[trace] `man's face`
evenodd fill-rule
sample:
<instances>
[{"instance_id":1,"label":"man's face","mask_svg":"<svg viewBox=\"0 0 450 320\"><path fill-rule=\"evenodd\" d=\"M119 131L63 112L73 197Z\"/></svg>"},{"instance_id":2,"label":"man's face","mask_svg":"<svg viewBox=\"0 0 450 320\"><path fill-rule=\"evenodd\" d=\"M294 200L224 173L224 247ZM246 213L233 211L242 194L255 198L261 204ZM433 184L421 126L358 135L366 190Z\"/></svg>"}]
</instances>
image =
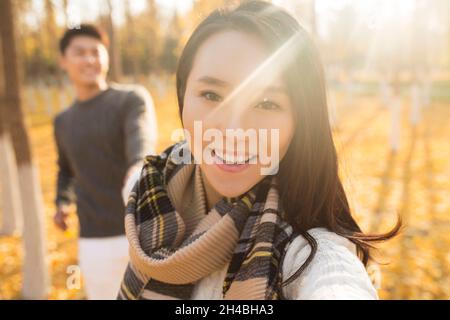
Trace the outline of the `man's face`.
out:
<instances>
[{"instance_id":1,"label":"man's face","mask_svg":"<svg viewBox=\"0 0 450 320\"><path fill-rule=\"evenodd\" d=\"M99 83L105 81L108 70L109 58L106 47L97 39L93 37L80 35L80 36L73 37L61 58L60 63L61 68L66 71L71 81L80 86L91 86Z\"/></svg>"}]
</instances>

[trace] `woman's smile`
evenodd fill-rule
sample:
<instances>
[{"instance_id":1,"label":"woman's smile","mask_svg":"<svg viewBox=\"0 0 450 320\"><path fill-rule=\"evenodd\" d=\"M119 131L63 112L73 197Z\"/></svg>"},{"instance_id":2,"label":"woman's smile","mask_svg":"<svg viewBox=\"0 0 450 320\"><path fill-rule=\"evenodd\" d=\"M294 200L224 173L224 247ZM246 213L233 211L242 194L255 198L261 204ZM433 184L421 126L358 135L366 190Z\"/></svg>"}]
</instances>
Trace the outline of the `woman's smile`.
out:
<instances>
[{"instance_id":1,"label":"woman's smile","mask_svg":"<svg viewBox=\"0 0 450 320\"><path fill-rule=\"evenodd\" d=\"M211 155L213 159L214 164L220 169L224 171L234 173L243 171L249 167L251 163L256 163L253 161L257 160L257 155L249 156L234 154L223 153L222 151L211 149Z\"/></svg>"}]
</instances>

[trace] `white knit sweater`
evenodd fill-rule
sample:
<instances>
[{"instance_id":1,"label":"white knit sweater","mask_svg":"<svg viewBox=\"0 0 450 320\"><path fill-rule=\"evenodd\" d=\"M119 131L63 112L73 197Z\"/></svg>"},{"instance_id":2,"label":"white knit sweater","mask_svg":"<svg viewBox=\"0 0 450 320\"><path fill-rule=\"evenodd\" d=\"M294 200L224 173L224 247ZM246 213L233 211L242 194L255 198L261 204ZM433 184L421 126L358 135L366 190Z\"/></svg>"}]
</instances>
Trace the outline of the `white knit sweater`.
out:
<instances>
[{"instance_id":1,"label":"white knit sweater","mask_svg":"<svg viewBox=\"0 0 450 320\"><path fill-rule=\"evenodd\" d=\"M356 255L356 248L354 244L345 238L323 228L315 228L308 231L318 242L317 252L310 264L297 279L283 288L283 295L288 299L292 300L315 299L378 299L377 293L371 282L363 264ZM228 264L221 269L198 281L191 297L192 299L219 300L223 299L222 290L222 285L225 278ZM307 242L302 236L298 236L289 244L283 263L282 275L284 281L297 270L306 260L310 252L310 247ZM132 186L139 176L136 172L130 179L123 191L124 195L128 194Z\"/></svg>"},{"instance_id":2,"label":"white knit sweater","mask_svg":"<svg viewBox=\"0 0 450 320\"><path fill-rule=\"evenodd\" d=\"M316 240L318 244L316 255L310 264L297 279L283 288L283 295L290 300L317 299L378 299L377 293L362 263L357 257L355 245L345 238L323 228L315 228L308 231ZM192 299L223 300L222 289L222 284L225 277L228 265L223 268L198 281L193 291ZM302 236L298 236L291 243L287 249L282 272L284 281L294 273L306 260L310 252L310 247L307 242Z\"/></svg>"}]
</instances>

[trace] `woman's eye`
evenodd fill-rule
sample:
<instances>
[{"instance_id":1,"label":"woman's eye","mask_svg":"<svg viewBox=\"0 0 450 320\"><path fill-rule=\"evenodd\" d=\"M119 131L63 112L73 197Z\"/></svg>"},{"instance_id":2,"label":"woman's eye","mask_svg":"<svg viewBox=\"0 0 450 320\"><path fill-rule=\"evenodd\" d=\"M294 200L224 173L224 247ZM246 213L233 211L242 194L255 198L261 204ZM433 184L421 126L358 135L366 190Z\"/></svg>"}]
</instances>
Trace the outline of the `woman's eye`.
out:
<instances>
[{"instance_id":1,"label":"woman's eye","mask_svg":"<svg viewBox=\"0 0 450 320\"><path fill-rule=\"evenodd\" d=\"M264 100L256 105L256 108L259 108L265 110L278 110L282 108L277 104L269 100Z\"/></svg>"},{"instance_id":2,"label":"woman's eye","mask_svg":"<svg viewBox=\"0 0 450 320\"><path fill-rule=\"evenodd\" d=\"M213 92L207 91L201 93L201 96L208 100L217 102L221 101L221 97L217 94Z\"/></svg>"}]
</instances>

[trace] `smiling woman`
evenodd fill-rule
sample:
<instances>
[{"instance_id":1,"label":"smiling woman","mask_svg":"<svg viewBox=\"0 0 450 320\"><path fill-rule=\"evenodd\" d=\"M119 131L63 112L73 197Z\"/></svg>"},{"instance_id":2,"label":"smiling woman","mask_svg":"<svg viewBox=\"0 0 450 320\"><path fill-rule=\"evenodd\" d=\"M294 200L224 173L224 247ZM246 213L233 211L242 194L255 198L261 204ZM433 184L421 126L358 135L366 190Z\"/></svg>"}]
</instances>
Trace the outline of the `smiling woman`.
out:
<instances>
[{"instance_id":1,"label":"smiling woman","mask_svg":"<svg viewBox=\"0 0 450 320\"><path fill-rule=\"evenodd\" d=\"M352 217L338 173L337 157L328 120L324 79L320 58L312 40L293 17L281 8L263 1L249 1L234 9L213 11L196 29L187 43L180 58L177 74L178 102L184 128L189 134L188 139L168 148L162 155L147 157L141 176L132 191L127 207L126 230L130 245L131 260L119 293L119 299L373 299L378 296L364 268L369 259L370 242L387 239L395 235L401 223L386 235L364 235ZM279 171L269 176L261 174L261 153L253 154L247 130L274 130L280 134L275 142L258 136L257 143L273 154L279 154ZM222 143L196 140L195 122L201 122L205 130L212 129L222 132ZM179 164L176 160L181 153L195 162ZM198 161L205 153L213 157L213 162ZM254 163L240 163L256 156Z\"/></svg>"},{"instance_id":2,"label":"smiling woman","mask_svg":"<svg viewBox=\"0 0 450 320\"><path fill-rule=\"evenodd\" d=\"M280 72L272 67L269 74L264 77L252 75L262 72L260 68L269 57L270 52L260 39L249 33L231 29L213 34L203 43L198 47L186 84L184 96L182 118L184 127L187 131L195 134L193 125L195 121L202 121L205 130L212 128L224 131L233 129L250 130L277 130L278 137L273 146L268 139L263 148L268 150L268 154L273 154L272 147L281 159L286 153L294 131L294 123L293 108ZM261 180L261 161L257 161L254 165L245 166L245 170L234 171L230 174L231 165L211 165L203 163L199 166L206 178L220 194L231 197L235 197L244 193ZM247 159L249 155L244 150L257 149L246 135L237 135L225 134L223 143L217 147L213 147L214 155L223 155L222 145L227 145L226 153L231 161L240 156ZM206 141L201 145L195 145L191 142L191 149L195 156L197 147L203 150L208 146ZM230 149L236 145L241 154Z\"/></svg>"}]
</instances>

